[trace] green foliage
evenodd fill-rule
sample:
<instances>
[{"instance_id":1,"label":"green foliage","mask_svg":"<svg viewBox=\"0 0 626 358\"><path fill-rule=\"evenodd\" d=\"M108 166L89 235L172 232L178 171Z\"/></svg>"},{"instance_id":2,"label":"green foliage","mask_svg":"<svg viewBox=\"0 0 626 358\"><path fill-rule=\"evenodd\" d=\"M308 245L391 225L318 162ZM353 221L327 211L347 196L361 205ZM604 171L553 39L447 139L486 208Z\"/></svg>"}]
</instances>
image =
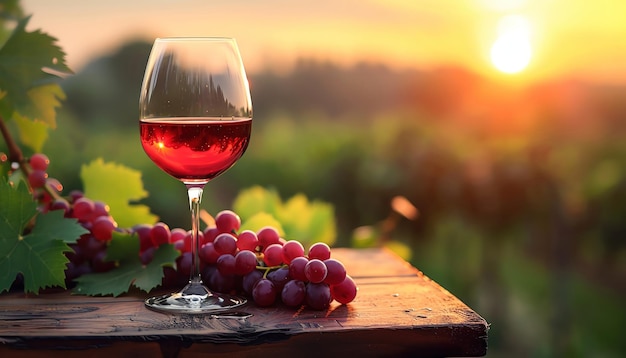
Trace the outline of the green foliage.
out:
<instances>
[{"instance_id":1,"label":"green foliage","mask_svg":"<svg viewBox=\"0 0 626 358\"><path fill-rule=\"evenodd\" d=\"M144 190L140 172L116 163L106 163L100 158L82 166L80 175L83 181L85 195L93 200L99 200L109 205L110 209L110 213L121 227L131 227L136 224L153 224L159 219L155 215L150 213L150 208L145 205L137 204L131 204L131 202L140 200L148 196L147 192Z\"/></svg>"},{"instance_id":2,"label":"green foliage","mask_svg":"<svg viewBox=\"0 0 626 358\"><path fill-rule=\"evenodd\" d=\"M280 222L273 216L265 212L258 212L243 221L239 231L250 230L256 232L263 228L263 227L270 226L274 227L278 232L281 237L285 237L285 232Z\"/></svg>"},{"instance_id":3,"label":"green foliage","mask_svg":"<svg viewBox=\"0 0 626 358\"><path fill-rule=\"evenodd\" d=\"M335 220L333 207L331 204L319 201L309 201L307 197L302 193L298 193L287 200L276 214L278 219L282 224L285 231L286 239L295 239L305 244L312 244L316 242L323 242L331 245L335 243L336 235Z\"/></svg>"},{"instance_id":4,"label":"green foliage","mask_svg":"<svg viewBox=\"0 0 626 358\"><path fill-rule=\"evenodd\" d=\"M48 127L42 122L34 121L22 116L18 113L14 113L13 118L12 118L18 129L19 134L19 138L24 145L30 147L35 152L40 152L44 144L48 138Z\"/></svg>"},{"instance_id":5,"label":"green foliage","mask_svg":"<svg viewBox=\"0 0 626 358\"><path fill-rule=\"evenodd\" d=\"M274 214L279 211L282 204L281 198L275 189L268 189L258 186L254 186L252 187L241 191L235 199L233 205L234 211L241 217L244 222L249 218L258 213L262 212L270 214Z\"/></svg>"},{"instance_id":6,"label":"green foliage","mask_svg":"<svg viewBox=\"0 0 626 358\"><path fill-rule=\"evenodd\" d=\"M41 149L47 137L45 133L48 128L56 129L56 108L60 106L60 100L65 98L64 92L56 82L59 74L72 72L65 63L63 51L55 44L56 39L38 30L31 32L25 30L29 17L18 20L17 25L0 49L0 115L4 120L15 119L23 143L37 152Z\"/></svg>"},{"instance_id":7,"label":"green foliage","mask_svg":"<svg viewBox=\"0 0 626 358\"><path fill-rule=\"evenodd\" d=\"M275 190L266 189L259 186L255 186L241 191L235 200L233 206L234 211L238 213L242 219L242 229L257 230L266 225L275 226L286 240L294 239L299 241L305 245L317 242L322 242L332 245L336 238L336 226L333 207L331 204L319 201L309 201L305 194L298 193L283 203Z\"/></svg>"},{"instance_id":8,"label":"green foliage","mask_svg":"<svg viewBox=\"0 0 626 358\"><path fill-rule=\"evenodd\" d=\"M12 129L16 131L21 144L36 152L40 152L48 138L48 129L56 129L56 112L66 94L57 83L59 75L71 73L65 62L63 51L56 44L56 39L38 30L31 32L25 31L29 18L21 18L9 33L4 19L20 17L21 11L18 1L7 1L0 6L0 20L3 26L0 37L0 120L12 123ZM74 243L86 230L74 219L65 219L62 211L53 211L43 214L39 212L31 191L24 185L20 185L28 172L21 150L11 146L9 150L12 159L21 162L19 169L8 167L9 181L3 181L0 188L0 284L0 292L9 290L17 275L22 273L25 291L38 293L40 289L51 286L65 287L65 271L68 260L64 253L72 251L67 243ZM145 205L130 204L146 197L140 172L99 159L81 168L85 195L94 200L100 200L107 204L119 225L129 227L139 223L154 223L157 219ZM139 261L139 246L137 239L116 235L117 239L113 241L108 249L109 258L118 262L121 266L102 277L95 275L83 278L76 291L91 294L109 294L118 295L127 291L131 284L146 291L160 284L163 273L162 265L171 264L179 254L170 244L157 250L154 262L144 268ZM7 144L12 141L11 135L3 130L3 136ZM11 183L18 183L14 188ZM89 281L95 277L97 281Z\"/></svg>"},{"instance_id":9,"label":"green foliage","mask_svg":"<svg viewBox=\"0 0 626 358\"><path fill-rule=\"evenodd\" d=\"M44 214L38 213L36 204L25 185L18 185L14 187L3 179L0 183L0 246L0 292L9 290L18 273L24 274L24 291L38 293L40 289L55 286L65 287L64 274L65 266L69 261L64 254L72 249L66 244L75 242L79 236L87 231L74 220L64 218L62 211L54 211ZM34 222L34 226L29 226Z\"/></svg>"},{"instance_id":10,"label":"green foliage","mask_svg":"<svg viewBox=\"0 0 626 358\"><path fill-rule=\"evenodd\" d=\"M75 280L78 284L73 291L75 293L89 295L109 295L118 296L127 292L133 286L146 292L160 285L164 274L163 267L171 265L179 255L178 251L174 249L173 245L167 244L162 245L155 251L153 260L147 265L142 265L139 255L139 239L134 235L113 233L113 238L107 249L106 261L116 261L117 267L113 270L102 273L94 273L81 276Z\"/></svg>"},{"instance_id":11,"label":"green foliage","mask_svg":"<svg viewBox=\"0 0 626 358\"><path fill-rule=\"evenodd\" d=\"M15 18L20 18L24 15L20 5L20 0L2 0L0 3L2 6L0 13L0 24L4 22L4 21L8 21Z\"/></svg>"}]
</instances>

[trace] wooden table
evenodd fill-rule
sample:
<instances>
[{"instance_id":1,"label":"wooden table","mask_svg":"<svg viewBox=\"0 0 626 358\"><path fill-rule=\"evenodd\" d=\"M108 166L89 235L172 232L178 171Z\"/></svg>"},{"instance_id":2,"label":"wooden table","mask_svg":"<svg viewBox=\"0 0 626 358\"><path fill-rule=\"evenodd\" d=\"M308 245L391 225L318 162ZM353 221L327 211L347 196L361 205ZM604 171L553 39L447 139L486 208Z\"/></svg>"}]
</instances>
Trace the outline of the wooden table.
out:
<instances>
[{"instance_id":1,"label":"wooden table","mask_svg":"<svg viewBox=\"0 0 626 358\"><path fill-rule=\"evenodd\" d=\"M27 296L22 293L5 293L0 295L0 357L16 357L53 356L89 358L100 357L173 357L206 356L209 352L211 357L343 357L355 357L482 356L486 354L488 323L458 299L403 260L385 249L333 249L333 257L342 261L359 286L357 298L347 306L334 302L327 311L295 310L280 305L268 308L258 308L249 303L242 309L253 316L243 319L219 319L208 316L163 314L146 309L142 301L146 295L134 294L116 298L75 296L62 292Z\"/></svg>"}]
</instances>

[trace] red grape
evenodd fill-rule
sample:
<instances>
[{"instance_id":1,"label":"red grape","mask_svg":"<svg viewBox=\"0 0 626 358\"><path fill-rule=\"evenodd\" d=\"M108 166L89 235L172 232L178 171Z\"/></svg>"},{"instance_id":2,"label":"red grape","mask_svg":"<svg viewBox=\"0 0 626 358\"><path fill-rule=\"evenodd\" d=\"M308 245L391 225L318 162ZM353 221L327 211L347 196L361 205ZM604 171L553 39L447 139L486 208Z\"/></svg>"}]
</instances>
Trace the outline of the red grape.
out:
<instances>
[{"instance_id":1,"label":"red grape","mask_svg":"<svg viewBox=\"0 0 626 358\"><path fill-rule=\"evenodd\" d=\"M140 253L140 258L142 265L148 265L152 260L154 256L154 254L157 248L155 247L151 247L141 252Z\"/></svg>"},{"instance_id":2,"label":"red grape","mask_svg":"<svg viewBox=\"0 0 626 358\"><path fill-rule=\"evenodd\" d=\"M98 273L110 271L111 269L115 268L116 265L114 261L106 261L106 251L101 251L93 257L91 261L91 266L94 272L98 272Z\"/></svg>"},{"instance_id":3,"label":"red grape","mask_svg":"<svg viewBox=\"0 0 626 358\"><path fill-rule=\"evenodd\" d=\"M71 202L75 202L80 198L84 196L84 194L82 191L78 190L72 190L69 195L70 199Z\"/></svg>"},{"instance_id":4,"label":"red grape","mask_svg":"<svg viewBox=\"0 0 626 358\"><path fill-rule=\"evenodd\" d=\"M95 220L91 229L93 236L97 239L102 241L106 241L111 240L113 231L117 225L110 216L100 216Z\"/></svg>"},{"instance_id":5,"label":"red grape","mask_svg":"<svg viewBox=\"0 0 626 358\"><path fill-rule=\"evenodd\" d=\"M234 256L230 254L223 254L218 257L216 264L218 271L224 275L230 275L235 274L236 270L236 260Z\"/></svg>"},{"instance_id":6,"label":"red grape","mask_svg":"<svg viewBox=\"0 0 626 358\"><path fill-rule=\"evenodd\" d=\"M257 261L256 254L251 251L247 250L242 250L237 253L235 257L235 273L242 276L251 272L256 269Z\"/></svg>"},{"instance_id":7,"label":"red grape","mask_svg":"<svg viewBox=\"0 0 626 358\"><path fill-rule=\"evenodd\" d=\"M281 292L284 286L287 282L291 280L289 273L289 268L285 266L275 270L268 272L267 278L274 283L277 292Z\"/></svg>"},{"instance_id":8,"label":"red grape","mask_svg":"<svg viewBox=\"0 0 626 358\"><path fill-rule=\"evenodd\" d=\"M289 268L290 272L290 276L294 279L302 281L308 281L304 271L306 266L309 261L306 257L297 257L290 262Z\"/></svg>"},{"instance_id":9,"label":"red grape","mask_svg":"<svg viewBox=\"0 0 626 358\"><path fill-rule=\"evenodd\" d=\"M174 242L173 243L175 248L180 251L183 252L191 252L193 243L192 240L192 235L191 231L186 231L184 237L181 241L180 239Z\"/></svg>"},{"instance_id":10,"label":"red grape","mask_svg":"<svg viewBox=\"0 0 626 358\"><path fill-rule=\"evenodd\" d=\"M221 254L228 254L233 255L236 253L237 247L236 242L236 238L232 235L228 233L222 233L217 236L214 241L213 244L217 252Z\"/></svg>"},{"instance_id":11,"label":"red grape","mask_svg":"<svg viewBox=\"0 0 626 358\"><path fill-rule=\"evenodd\" d=\"M232 233L237 231L240 227L241 223L241 219L237 214L232 211L228 210L223 210L216 215L215 220L216 226L219 231L223 233Z\"/></svg>"},{"instance_id":12,"label":"red grape","mask_svg":"<svg viewBox=\"0 0 626 358\"><path fill-rule=\"evenodd\" d=\"M281 299L284 304L291 307L297 307L303 304L306 296L306 287L304 282L297 280L289 280L284 286L281 292Z\"/></svg>"},{"instance_id":13,"label":"red grape","mask_svg":"<svg viewBox=\"0 0 626 358\"><path fill-rule=\"evenodd\" d=\"M257 270L253 270L253 271L243 276L242 284L242 288L245 294L251 296L254 287L259 280L263 278L263 274L261 271Z\"/></svg>"},{"instance_id":14,"label":"red grape","mask_svg":"<svg viewBox=\"0 0 626 358\"><path fill-rule=\"evenodd\" d=\"M257 233L257 236L259 241L259 245L264 248L272 244L278 244L280 241L280 236L278 232L275 228L268 226L261 228Z\"/></svg>"},{"instance_id":15,"label":"red grape","mask_svg":"<svg viewBox=\"0 0 626 358\"><path fill-rule=\"evenodd\" d=\"M250 230L244 230L238 234L237 241L237 246L239 250L244 250L255 251L256 247L260 244L256 233Z\"/></svg>"},{"instance_id":16,"label":"red grape","mask_svg":"<svg viewBox=\"0 0 626 358\"><path fill-rule=\"evenodd\" d=\"M55 199L50 205L50 210L63 210L66 216L67 216L70 211L70 205L68 201L62 198L58 198L60 199Z\"/></svg>"},{"instance_id":17,"label":"red grape","mask_svg":"<svg viewBox=\"0 0 626 358\"><path fill-rule=\"evenodd\" d=\"M318 310L322 310L328 308L332 300L330 288L327 284L323 283L308 283L306 286L306 298L305 298L307 305L314 309Z\"/></svg>"},{"instance_id":18,"label":"red grape","mask_svg":"<svg viewBox=\"0 0 626 358\"><path fill-rule=\"evenodd\" d=\"M214 265L208 264L210 265L202 265L201 268L201 278L203 282L207 285L207 287L211 288L210 279L213 276L211 275L215 275L219 274L219 273L216 266ZM189 282L185 282L185 284L187 283ZM189 279L189 277L186 278Z\"/></svg>"},{"instance_id":19,"label":"red grape","mask_svg":"<svg viewBox=\"0 0 626 358\"><path fill-rule=\"evenodd\" d=\"M203 244L214 241L218 234L220 234L219 230L215 227L207 227L203 232L203 239L201 243L202 244Z\"/></svg>"},{"instance_id":20,"label":"red grape","mask_svg":"<svg viewBox=\"0 0 626 358\"><path fill-rule=\"evenodd\" d=\"M157 222L152 228L150 232L151 241L154 247L158 247L163 244L170 242L171 232L168 225L162 222Z\"/></svg>"},{"instance_id":21,"label":"red grape","mask_svg":"<svg viewBox=\"0 0 626 358\"><path fill-rule=\"evenodd\" d=\"M281 244L272 244L267 246L263 253L263 260L267 266L277 266L281 264L283 259L283 253Z\"/></svg>"},{"instance_id":22,"label":"red grape","mask_svg":"<svg viewBox=\"0 0 626 358\"><path fill-rule=\"evenodd\" d=\"M309 249L309 251L308 255L309 259L318 259L322 261L329 259L331 255L331 251L329 246L324 243L321 242L313 244Z\"/></svg>"},{"instance_id":23,"label":"red grape","mask_svg":"<svg viewBox=\"0 0 626 358\"><path fill-rule=\"evenodd\" d=\"M179 274L188 277L190 276L192 268L192 262L193 260L191 252L183 252L176 260L176 269Z\"/></svg>"},{"instance_id":24,"label":"red grape","mask_svg":"<svg viewBox=\"0 0 626 358\"><path fill-rule=\"evenodd\" d=\"M174 243L181 240L184 240L188 233L187 231L181 228L175 228L170 230L170 240L169 242L173 244Z\"/></svg>"},{"instance_id":25,"label":"red grape","mask_svg":"<svg viewBox=\"0 0 626 358\"><path fill-rule=\"evenodd\" d=\"M327 275L327 268L323 261L316 259L311 259L306 265L304 269L305 275L309 282L318 283L323 282Z\"/></svg>"},{"instance_id":26,"label":"red grape","mask_svg":"<svg viewBox=\"0 0 626 358\"><path fill-rule=\"evenodd\" d=\"M346 270L343 264L339 261L331 258L324 261L327 268L327 274L324 282L330 285L338 284L345 280L346 274Z\"/></svg>"},{"instance_id":27,"label":"red grape","mask_svg":"<svg viewBox=\"0 0 626 358\"><path fill-rule=\"evenodd\" d=\"M199 254L199 258L205 263L210 264L215 264L220 256L220 254L215 250L214 245L213 243L206 243L200 247L198 254Z\"/></svg>"},{"instance_id":28,"label":"red grape","mask_svg":"<svg viewBox=\"0 0 626 358\"><path fill-rule=\"evenodd\" d=\"M94 218L102 216L107 216L109 215L110 207L106 204L100 201L94 201L94 207L93 214L92 214Z\"/></svg>"},{"instance_id":29,"label":"red grape","mask_svg":"<svg viewBox=\"0 0 626 358\"><path fill-rule=\"evenodd\" d=\"M85 274L92 273L93 270L90 264L85 262L83 263L79 263L69 262L65 271L66 283L72 282L76 278L80 276Z\"/></svg>"},{"instance_id":30,"label":"red grape","mask_svg":"<svg viewBox=\"0 0 626 358\"><path fill-rule=\"evenodd\" d=\"M41 188L46 184L46 180L48 176L48 175L45 171L41 170L32 170L28 175L28 179L29 185L33 188Z\"/></svg>"},{"instance_id":31,"label":"red grape","mask_svg":"<svg viewBox=\"0 0 626 358\"><path fill-rule=\"evenodd\" d=\"M294 258L304 256L304 249L303 245L299 242L295 240L290 240L285 243L282 248L283 250L283 261L288 265Z\"/></svg>"},{"instance_id":32,"label":"red grape","mask_svg":"<svg viewBox=\"0 0 626 358\"><path fill-rule=\"evenodd\" d=\"M275 302L277 293L273 282L265 278L261 278L255 285L252 291L252 296L254 301L258 306L263 307L270 306Z\"/></svg>"},{"instance_id":33,"label":"red grape","mask_svg":"<svg viewBox=\"0 0 626 358\"><path fill-rule=\"evenodd\" d=\"M77 265L80 264L85 261L85 258L82 251L81 247L77 244L72 244L68 245L72 248L72 251L68 252L65 253L65 256L69 259L71 263L73 263Z\"/></svg>"},{"instance_id":34,"label":"red grape","mask_svg":"<svg viewBox=\"0 0 626 358\"><path fill-rule=\"evenodd\" d=\"M80 248L81 255L86 259L91 259L97 254L105 249L106 243L97 239L89 234L84 234L77 240L77 244Z\"/></svg>"},{"instance_id":35,"label":"red grape","mask_svg":"<svg viewBox=\"0 0 626 358\"><path fill-rule=\"evenodd\" d=\"M145 250L152 246L152 240L151 242L150 232L153 226L146 224L140 224L132 227L132 232L137 235L140 245L140 252Z\"/></svg>"},{"instance_id":36,"label":"red grape","mask_svg":"<svg viewBox=\"0 0 626 358\"><path fill-rule=\"evenodd\" d=\"M40 153L36 153L31 156L29 160L29 163L32 169L37 170L46 171L48 167L50 162L48 157L44 154Z\"/></svg>"},{"instance_id":37,"label":"red grape","mask_svg":"<svg viewBox=\"0 0 626 358\"><path fill-rule=\"evenodd\" d=\"M340 303L345 304L353 301L356 296L358 289L357 285L351 277L347 275L344 280L340 283L335 285L330 286L331 294L334 299Z\"/></svg>"},{"instance_id":38,"label":"red grape","mask_svg":"<svg viewBox=\"0 0 626 358\"><path fill-rule=\"evenodd\" d=\"M90 221L92 216L95 209L95 205L93 201L89 198L81 197L74 201L73 206L73 216L81 222L85 222Z\"/></svg>"},{"instance_id":39,"label":"red grape","mask_svg":"<svg viewBox=\"0 0 626 358\"><path fill-rule=\"evenodd\" d=\"M235 275L226 275L222 274L218 269L210 274L208 282L210 288L218 292L227 293L233 291L236 287L236 280Z\"/></svg>"}]
</instances>

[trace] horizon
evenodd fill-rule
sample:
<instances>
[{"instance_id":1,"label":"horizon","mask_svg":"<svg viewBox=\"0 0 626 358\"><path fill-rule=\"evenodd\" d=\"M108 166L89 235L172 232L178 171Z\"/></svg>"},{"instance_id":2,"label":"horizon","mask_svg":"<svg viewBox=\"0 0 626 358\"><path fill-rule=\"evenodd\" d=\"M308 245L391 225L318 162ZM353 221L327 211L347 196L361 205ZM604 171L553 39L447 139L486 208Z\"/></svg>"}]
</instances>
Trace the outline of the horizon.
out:
<instances>
[{"instance_id":1,"label":"horizon","mask_svg":"<svg viewBox=\"0 0 626 358\"><path fill-rule=\"evenodd\" d=\"M626 43L620 40L626 37L626 26L618 15L626 12L626 2L617 4L608 0L599 0L592 5L582 0L541 2L529 0L475 0L451 6L450 2L429 0L408 4L400 0L344 0L340 2L322 0L313 4L295 4L281 0L267 0L262 3L239 0L224 2L199 3L188 0L173 2L167 0L90 2L22 0L22 7L27 15L32 15L28 30L39 29L58 39L58 43L65 52L68 65L77 72L92 60L113 52L125 43L134 40L152 41L155 37L178 36L226 36L236 38L248 73L269 69L283 71L292 68L298 59L304 58L350 66L363 62L385 65L393 69L410 69L425 70L450 66L466 68L471 71L494 79L528 84L561 78L574 78L599 83L626 84ZM516 18L525 26L507 29L501 25L508 18Z\"/></svg>"}]
</instances>

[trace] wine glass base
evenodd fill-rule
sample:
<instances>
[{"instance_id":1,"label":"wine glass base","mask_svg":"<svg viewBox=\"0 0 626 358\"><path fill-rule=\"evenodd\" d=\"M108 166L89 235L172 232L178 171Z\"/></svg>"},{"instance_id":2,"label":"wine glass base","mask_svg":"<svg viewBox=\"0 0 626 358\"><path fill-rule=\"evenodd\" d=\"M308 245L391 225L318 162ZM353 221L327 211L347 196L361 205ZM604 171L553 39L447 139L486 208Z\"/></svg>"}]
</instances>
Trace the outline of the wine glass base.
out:
<instances>
[{"instance_id":1,"label":"wine glass base","mask_svg":"<svg viewBox=\"0 0 626 358\"><path fill-rule=\"evenodd\" d=\"M200 283L190 283L180 291L159 296L152 297L145 300L145 306L150 309L161 312L175 314L179 313L190 314L210 314L222 312L241 306L247 302L246 298L232 295L212 292Z\"/></svg>"}]
</instances>

